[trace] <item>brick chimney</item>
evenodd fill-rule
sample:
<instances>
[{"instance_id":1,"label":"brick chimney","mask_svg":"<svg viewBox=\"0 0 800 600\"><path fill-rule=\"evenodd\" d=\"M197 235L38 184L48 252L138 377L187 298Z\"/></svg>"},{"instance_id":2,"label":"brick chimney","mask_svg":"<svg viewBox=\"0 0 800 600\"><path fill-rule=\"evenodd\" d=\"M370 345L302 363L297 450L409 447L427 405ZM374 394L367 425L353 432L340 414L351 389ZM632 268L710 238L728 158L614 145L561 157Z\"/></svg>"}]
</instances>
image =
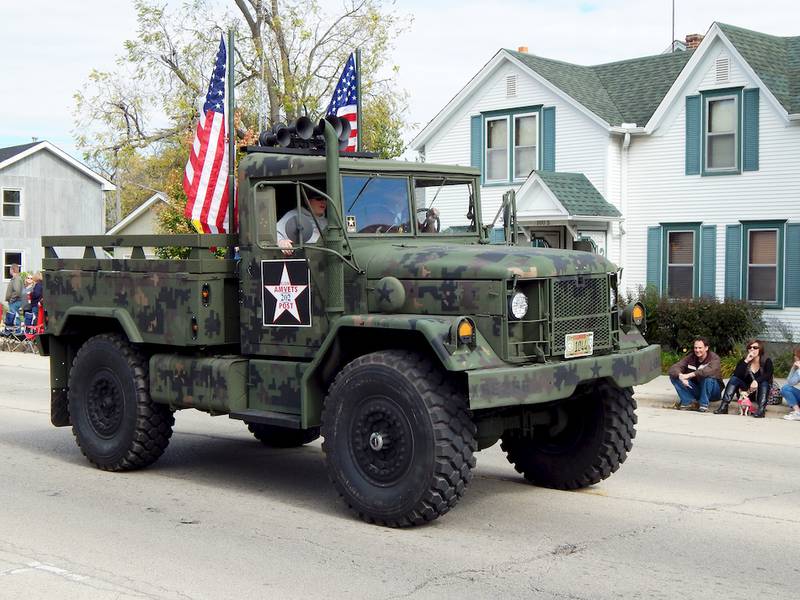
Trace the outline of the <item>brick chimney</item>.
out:
<instances>
[{"instance_id":1,"label":"brick chimney","mask_svg":"<svg viewBox=\"0 0 800 600\"><path fill-rule=\"evenodd\" d=\"M519 46L518 48L518 52L523 53L528 53L528 47L526 46Z\"/></svg>"},{"instance_id":2,"label":"brick chimney","mask_svg":"<svg viewBox=\"0 0 800 600\"><path fill-rule=\"evenodd\" d=\"M693 33L695 34L687 34L685 38L686 49L691 50L695 49L699 46L705 36L701 34Z\"/></svg>"}]
</instances>

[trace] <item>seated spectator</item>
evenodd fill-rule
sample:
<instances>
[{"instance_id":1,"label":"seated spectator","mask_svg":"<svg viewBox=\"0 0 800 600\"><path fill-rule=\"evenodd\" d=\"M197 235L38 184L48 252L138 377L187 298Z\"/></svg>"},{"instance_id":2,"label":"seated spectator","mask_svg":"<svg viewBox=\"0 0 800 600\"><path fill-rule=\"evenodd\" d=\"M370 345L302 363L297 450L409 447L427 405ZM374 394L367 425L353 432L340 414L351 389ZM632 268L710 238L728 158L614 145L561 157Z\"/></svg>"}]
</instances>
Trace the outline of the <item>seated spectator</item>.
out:
<instances>
[{"instance_id":1,"label":"seated spectator","mask_svg":"<svg viewBox=\"0 0 800 600\"><path fill-rule=\"evenodd\" d=\"M787 382L781 389L781 394L791 408L791 412L783 417L785 420L796 421L800 421L800 347L796 347L793 353L794 361L788 376Z\"/></svg>"},{"instance_id":2,"label":"seated spectator","mask_svg":"<svg viewBox=\"0 0 800 600\"><path fill-rule=\"evenodd\" d=\"M671 367L668 372L671 381L677 392L679 398L674 407L683 410L696 410L707 413L709 402L718 400L722 386L720 357L710 350L708 339L699 337L694 340L693 351Z\"/></svg>"},{"instance_id":3,"label":"seated spectator","mask_svg":"<svg viewBox=\"0 0 800 600\"><path fill-rule=\"evenodd\" d=\"M765 343L760 340L752 340L746 345L747 353L743 359L737 364L733 374L726 385L721 404L714 414L728 414L729 404L738 396L738 392L742 390L749 390L750 400L758 406L752 416L759 418L764 418L769 396L769 392L773 377L773 364L771 359L765 356Z\"/></svg>"}]
</instances>

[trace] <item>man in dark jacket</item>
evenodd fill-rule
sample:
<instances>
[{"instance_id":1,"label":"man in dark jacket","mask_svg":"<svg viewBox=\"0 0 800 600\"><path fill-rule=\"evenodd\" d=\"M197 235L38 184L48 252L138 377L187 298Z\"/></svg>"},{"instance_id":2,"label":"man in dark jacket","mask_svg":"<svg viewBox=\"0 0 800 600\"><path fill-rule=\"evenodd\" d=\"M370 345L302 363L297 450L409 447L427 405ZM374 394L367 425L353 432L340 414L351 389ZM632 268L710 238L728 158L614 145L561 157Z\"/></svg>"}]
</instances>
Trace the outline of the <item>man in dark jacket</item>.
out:
<instances>
[{"instance_id":1,"label":"man in dark jacket","mask_svg":"<svg viewBox=\"0 0 800 600\"><path fill-rule=\"evenodd\" d=\"M668 374L677 392L679 400L674 407L684 410L697 410L707 413L709 402L719 400L722 386L720 357L710 350L708 339L699 336L693 343L693 351L671 367Z\"/></svg>"}]
</instances>

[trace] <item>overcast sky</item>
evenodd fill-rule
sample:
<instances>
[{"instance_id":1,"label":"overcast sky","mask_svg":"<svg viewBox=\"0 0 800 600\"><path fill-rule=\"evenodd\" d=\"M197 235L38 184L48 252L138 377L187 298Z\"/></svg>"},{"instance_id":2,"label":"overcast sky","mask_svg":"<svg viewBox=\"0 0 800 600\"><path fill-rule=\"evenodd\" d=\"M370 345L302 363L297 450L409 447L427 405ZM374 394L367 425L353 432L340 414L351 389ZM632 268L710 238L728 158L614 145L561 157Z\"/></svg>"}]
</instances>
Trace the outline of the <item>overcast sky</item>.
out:
<instances>
[{"instance_id":1,"label":"overcast sky","mask_svg":"<svg viewBox=\"0 0 800 600\"><path fill-rule=\"evenodd\" d=\"M397 10L413 17L411 27L397 37L392 59L399 68L399 82L410 93L409 120L423 127L499 49L526 46L534 54L580 64L595 64L659 53L670 45L672 0L397 0ZM83 0L69 3L62 0L0 0L2 15L0 42L0 69L5 87L0 96L0 147L31 142L31 138L46 139L79 158L73 143L73 94L83 85L92 69L110 70L123 48L123 40L134 37L136 25L133 3L127 0ZM800 5L794 0L676 0L675 34L679 40L689 33L705 33L714 20L777 35L800 35ZM232 10L233 0L216 0ZM321 0L324 5L337 4L336 0Z\"/></svg>"}]
</instances>

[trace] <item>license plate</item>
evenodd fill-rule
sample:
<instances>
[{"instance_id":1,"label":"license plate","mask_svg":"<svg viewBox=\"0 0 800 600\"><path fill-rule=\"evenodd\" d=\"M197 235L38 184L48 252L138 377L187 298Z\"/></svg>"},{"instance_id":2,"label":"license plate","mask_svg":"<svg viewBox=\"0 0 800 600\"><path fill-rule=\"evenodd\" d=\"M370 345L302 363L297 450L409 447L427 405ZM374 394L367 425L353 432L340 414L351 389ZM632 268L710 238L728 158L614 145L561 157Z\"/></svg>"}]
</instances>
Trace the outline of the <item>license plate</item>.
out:
<instances>
[{"instance_id":1,"label":"license plate","mask_svg":"<svg viewBox=\"0 0 800 600\"><path fill-rule=\"evenodd\" d=\"M593 355L593 332L581 332L583 333L565 334L565 358L570 358Z\"/></svg>"}]
</instances>

